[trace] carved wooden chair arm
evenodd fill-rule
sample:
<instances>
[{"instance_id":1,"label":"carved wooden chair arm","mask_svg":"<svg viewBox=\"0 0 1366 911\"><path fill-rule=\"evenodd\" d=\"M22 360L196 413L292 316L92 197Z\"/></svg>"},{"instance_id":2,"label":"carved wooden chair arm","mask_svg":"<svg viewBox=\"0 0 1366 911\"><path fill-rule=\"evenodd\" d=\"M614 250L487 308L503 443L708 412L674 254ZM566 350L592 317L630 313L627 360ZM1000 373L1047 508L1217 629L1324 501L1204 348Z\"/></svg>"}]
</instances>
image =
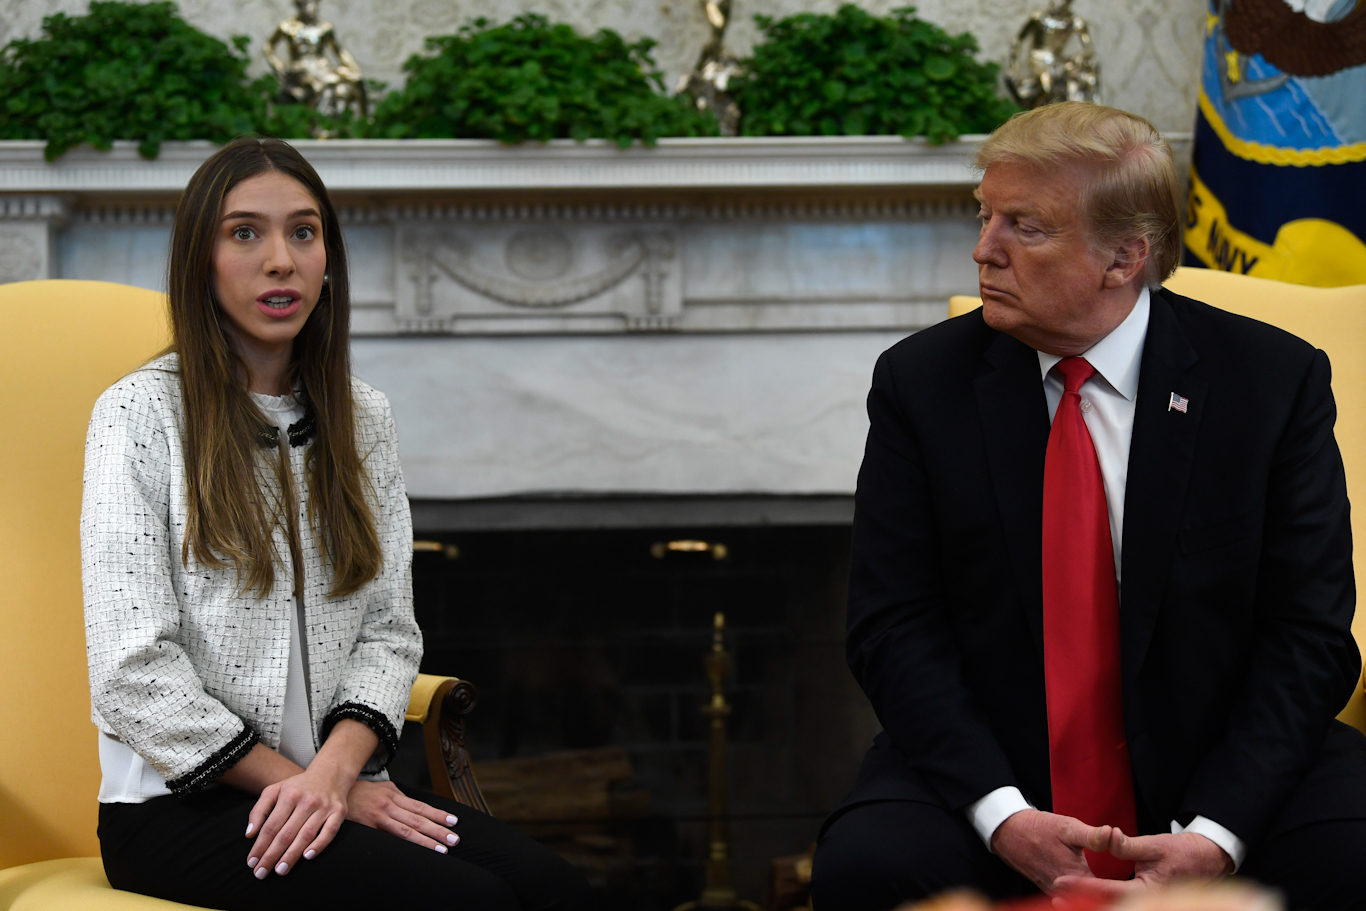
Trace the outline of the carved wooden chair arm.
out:
<instances>
[{"instance_id":1,"label":"carved wooden chair arm","mask_svg":"<svg viewBox=\"0 0 1366 911\"><path fill-rule=\"evenodd\" d=\"M448 797L486 813L490 810L479 788L466 746L465 716L473 710L477 702L477 690L470 682L451 677L419 674L412 688L405 720L422 724L433 791L440 796Z\"/></svg>"}]
</instances>

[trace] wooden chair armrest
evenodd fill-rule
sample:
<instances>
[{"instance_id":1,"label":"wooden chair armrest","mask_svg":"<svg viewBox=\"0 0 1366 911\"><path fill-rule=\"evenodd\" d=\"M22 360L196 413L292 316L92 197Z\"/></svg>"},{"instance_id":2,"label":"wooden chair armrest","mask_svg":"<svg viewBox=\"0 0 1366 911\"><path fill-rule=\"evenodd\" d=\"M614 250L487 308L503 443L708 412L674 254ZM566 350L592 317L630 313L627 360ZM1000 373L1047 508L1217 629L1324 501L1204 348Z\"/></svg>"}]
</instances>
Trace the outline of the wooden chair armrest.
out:
<instances>
[{"instance_id":1,"label":"wooden chair armrest","mask_svg":"<svg viewBox=\"0 0 1366 911\"><path fill-rule=\"evenodd\" d=\"M469 682L453 677L419 674L412 688L405 720L422 724L433 791L440 796L450 798L486 813L490 810L480 790L466 747L465 717L473 710L477 702L477 689Z\"/></svg>"}]
</instances>

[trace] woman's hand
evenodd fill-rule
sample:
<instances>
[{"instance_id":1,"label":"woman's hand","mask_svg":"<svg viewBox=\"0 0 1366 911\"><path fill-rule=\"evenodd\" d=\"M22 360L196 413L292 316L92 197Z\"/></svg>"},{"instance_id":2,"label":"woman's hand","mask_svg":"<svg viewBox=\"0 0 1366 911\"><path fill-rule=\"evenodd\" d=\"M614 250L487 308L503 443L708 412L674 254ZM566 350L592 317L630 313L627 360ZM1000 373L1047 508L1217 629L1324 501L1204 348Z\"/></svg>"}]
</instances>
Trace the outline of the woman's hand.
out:
<instances>
[{"instance_id":1,"label":"woman's hand","mask_svg":"<svg viewBox=\"0 0 1366 911\"><path fill-rule=\"evenodd\" d=\"M264 879L272 871L283 876L296 865L300 857L311 860L330 843L346 817L348 792L355 779L354 775L316 759L307 770L264 788L249 817L246 836L258 835L247 860L257 879Z\"/></svg>"},{"instance_id":2,"label":"woman's hand","mask_svg":"<svg viewBox=\"0 0 1366 911\"><path fill-rule=\"evenodd\" d=\"M456 817L422 802L405 796L392 782L372 782L358 779L352 786L348 796L346 818L445 854L449 848L459 843L460 838L447 827L453 827L458 821Z\"/></svg>"}]
</instances>

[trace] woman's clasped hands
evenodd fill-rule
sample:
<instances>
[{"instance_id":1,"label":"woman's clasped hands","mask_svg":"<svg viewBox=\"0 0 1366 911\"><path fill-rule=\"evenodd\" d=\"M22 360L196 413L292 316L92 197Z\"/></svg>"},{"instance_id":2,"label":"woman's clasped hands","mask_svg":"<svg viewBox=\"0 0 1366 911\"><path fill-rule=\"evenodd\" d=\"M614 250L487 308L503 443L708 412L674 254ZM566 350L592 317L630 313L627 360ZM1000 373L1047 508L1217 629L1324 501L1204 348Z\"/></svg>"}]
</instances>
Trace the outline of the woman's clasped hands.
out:
<instances>
[{"instance_id":1,"label":"woman's clasped hands","mask_svg":"<svg viewBox=\"0 0 1366 911\"><path fill-rule=\"evenodd\" d=\"M284 876L302 859L312 860L330 844L345 819L386 832L444 854L461 840L450 828L458 822L456 817L405 795L392 783L357 780L354 774L327 763L321 754L305 771L264 788L249 817L245 836L256 836L247 861L257 879L264 879L272 872Z\"/></svg>"}]
</instances>

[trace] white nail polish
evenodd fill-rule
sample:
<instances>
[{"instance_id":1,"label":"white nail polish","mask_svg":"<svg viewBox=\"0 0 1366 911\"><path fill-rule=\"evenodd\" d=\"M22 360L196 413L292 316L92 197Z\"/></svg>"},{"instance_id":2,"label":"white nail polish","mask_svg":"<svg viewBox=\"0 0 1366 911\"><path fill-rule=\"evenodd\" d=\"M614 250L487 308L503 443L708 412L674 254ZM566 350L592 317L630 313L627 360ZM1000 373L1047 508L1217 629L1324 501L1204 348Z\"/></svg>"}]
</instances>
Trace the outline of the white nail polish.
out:
<instances>
[{"instance_id":1,"label":"white nail polish","mask_svg":"<svg viewBox=\"0 0 1366 911\"><path fill-rule=\"evenodd\" d=\"M456 825L459 819L453 815L448 815L446 819L446 825L451 826Z\"/></svg>"},{"instance_id":2,"label":"white nail polish","mask_svg":"<svg viewBox=\"0 0 1366 911\"><path fill-rule=\"evenodd\" d=\"M248 868L254 868L258 862L258 857L250 857L247 862Z\"/></svg>"},{"instance_id":3,"label":"white nail polish","mask_svg":"<svg viewBox=\"0 0 1366 911\"><path fill-rule=\"evenodd\" d=\"M275 868L276 875L283 875L287 873L289 869L288 864L282 861Z\"/></svg>"},{"instance_id":4,"label":"white nail polish","mask_svg":"<svg viewBox=\"0 0 1366 911\"><path fill-rule=\"evenodd\" d=\"M269 871L264 864L257 866L254 876L260 881L265 878Z\"/></svg>"},{"instance_id":5,"label":"white nail polish","mask_svg":"<svg viewBox=\"0 0 1366 911\"><path fill-rule=\"evenodd\" d=\"M303 855L305 859L312 860L316 855L316 851L312 849L308 849Z\"/></svg>"},{"instance_id":6,"label":"white nail polish","mask_svg":"<svg viewBox=\"0 0 1366 911\"><path fill-rule=\"evenodd\" d=\"M245 831L245 835L250 836L253 832L255 828L255 823L249 823Z\"/></svg>"},{"instance_id":7,"label":"white nail polish","mask_svg":"<svg viewBox=\"0 0 1366 911\"><path fill-rule=\"evenodd\" d=\"M449 834L445 837L448 844L453 846L458 843L458 837L454 834Z\"/></svg>"},{"instance_id":8,"label":"white nail polish","mask_svg":"<svg viewBox=\"0 0 1366 911\"><path fill-rule=\"evenodd\" d=\"M445 845L438 844L433 847L438 852L444 854L448 854L448 850Z\"/></svg>"}]
</instances>

